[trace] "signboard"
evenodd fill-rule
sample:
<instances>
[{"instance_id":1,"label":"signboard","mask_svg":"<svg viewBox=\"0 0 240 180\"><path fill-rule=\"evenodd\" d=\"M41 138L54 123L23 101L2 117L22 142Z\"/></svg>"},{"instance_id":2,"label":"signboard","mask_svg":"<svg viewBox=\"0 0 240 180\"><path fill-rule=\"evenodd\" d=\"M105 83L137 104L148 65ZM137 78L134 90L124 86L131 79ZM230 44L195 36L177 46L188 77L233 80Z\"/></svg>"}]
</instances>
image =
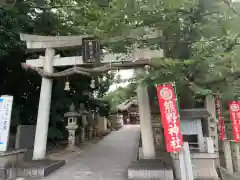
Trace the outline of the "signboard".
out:
<instances>
[{"instance_id":1,"label":"signboard","mask_svg":"<svg viewBox=\"0 0 240 180\"><path fill-rule=\"evenodd\" d=\"M12 105L13 101L13 97L11 96L1 96L0 99L0 151L5 151L7 150L9 135L10 125L11 119Z\"/></svg>"},{"instance_id":2,"label":"signboard","mask_svg":"<svg viewBox=\"0 0 240 180\"><path fill-rule=\"evenodd\" d=\"M220 95L216 95L218 96L215 96L216 112L216 114L218 119L219 135L221 141L222 139L222 142L225 138L225 126L224 121L222 117L222 109L221 104Z\"/></svg>"},{"instance_id":3,"label":"signboard","mask_svg":"<svg viewBox=\"0 0 240 180\"><path fill-rule=\"evenodd\" d=\"M166 145L167 152L179 152L182 146L182 135L180 131L180 121L177 104L177 100L174 89L173 84L165 84L163 85L157 85L157 92L160 110L161 114L162 124L164 129L164 133Z\"/></svg>"},{"instance_id":4,"label":"signboard","mask_svg":"<svg viewBox=\"0 0 240 180\"><path fill-rule=\"evenodd\" d=\"M82 52L83 62L86 63L93 63L100 64L100 45L99 40L98 40L94 38L88 37L90 38L83 38L82 41Z\"/></svg>"},{"instance_id":5,"label":"signboard","mask_svg":"<svg viewBox=\"0 0 240 180\"><path fill-rule=\"evenodd\" d=\"M240 101L233 101L229 104L229 108L230 118L232 122L232 128L233 136L233 140L236 142L240 142Z\"/></svg>"}]
</instances>

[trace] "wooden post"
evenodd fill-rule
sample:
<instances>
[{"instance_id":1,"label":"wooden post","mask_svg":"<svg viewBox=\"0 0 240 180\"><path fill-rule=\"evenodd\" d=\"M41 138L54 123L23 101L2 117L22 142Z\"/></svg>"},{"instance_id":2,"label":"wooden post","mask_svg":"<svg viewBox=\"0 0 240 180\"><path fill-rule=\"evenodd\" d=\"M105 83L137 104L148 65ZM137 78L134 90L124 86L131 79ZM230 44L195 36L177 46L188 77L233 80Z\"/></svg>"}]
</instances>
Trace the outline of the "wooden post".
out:
<instances>
[{"instance_id":1,"label":"wooden post","mask_svg":"<svg viewBox=\"0 0 240 180\"><path fill-rule=\"evenodd\" d=\"M53 80L52 79L48 79L43 77L42 79L39 104L38 112L36 129L34 146L33 157L34 160L44 159L46 155L47 138L48 134L48 128L50 112L51 100L52 88L52 84ZM45 71L49 73L53 73L53 65L52 63L55 53L54 49L50 48L47 48L45 52L44 68L44 72Z\"/></svg>"}]
</instances>

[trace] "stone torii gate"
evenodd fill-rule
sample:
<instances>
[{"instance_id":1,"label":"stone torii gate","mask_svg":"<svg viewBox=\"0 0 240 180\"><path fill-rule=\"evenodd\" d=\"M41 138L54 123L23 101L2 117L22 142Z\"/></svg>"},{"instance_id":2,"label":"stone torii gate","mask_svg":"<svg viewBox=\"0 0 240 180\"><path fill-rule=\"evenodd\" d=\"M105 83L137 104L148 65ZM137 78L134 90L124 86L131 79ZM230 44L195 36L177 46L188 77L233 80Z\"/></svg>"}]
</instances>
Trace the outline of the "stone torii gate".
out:
<instances>
[{"instance_id":1,"label":"stone torii gate","mask_svg":"<svg viewBox=\"0 0 240 180\"><path fill-rule=\"evenodd\" d=\"M59 55L55 55L55 49L65 49L71 47L77 46L81 46L83 37L79 36L59 36L55 37L51 36L40 36L36 35L20 34L21 41L26 41L27 49L34 51L45 51L45 57L40 56L39 59L32 59L26 60L26 65L30 66L33 68L43 68L43 71L50 74L54 72L54 67L75 66L80 66L84 65L82 56L66 57L60 57ZM42 77L37 120L35 139L34 146L33 156L33 160L37 160L44 159L46 155L46 150L48 130L50 111L51 102L52 86L53 79L51 78ZM142 142L143 148L143 156L146 158L155 158L155 152L152 128L150 110L149 103L148 97L147 88L140 84L137 89L139 105L140 121ZM136 49L131 56L129 61L129 57L125 57L124 62L128 63L140 59L151 59L157 57L162 57L162 50L156 50ZM119 57L124 58L124 54L106 54L103 59L102 64L115 63L119 62Z\"/></svg>"}]
</instances>

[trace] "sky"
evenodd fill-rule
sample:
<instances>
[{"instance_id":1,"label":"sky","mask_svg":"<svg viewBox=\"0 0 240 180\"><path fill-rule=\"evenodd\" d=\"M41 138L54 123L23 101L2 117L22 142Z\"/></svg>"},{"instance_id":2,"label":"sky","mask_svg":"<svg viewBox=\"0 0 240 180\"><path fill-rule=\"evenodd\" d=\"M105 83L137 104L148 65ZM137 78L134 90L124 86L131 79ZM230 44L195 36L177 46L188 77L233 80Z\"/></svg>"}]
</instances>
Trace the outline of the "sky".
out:
<instances>
[{"instance_id":1,"label":"sky","mask_svg":"<svg viewBox=\"0 0 240 180\"><path fill-rule=\"evenodd\" d=\"M131 69L127 70L121 70L119 71L119 75L120 75L122 80L130 79L133 75L133 72L135 72ZM126 82L123 82L125 83L114 84L110 86L109 91L109 92L114 91L119 87L124 87L128 85L130 83Z\"/></svg>"}]
</instances>

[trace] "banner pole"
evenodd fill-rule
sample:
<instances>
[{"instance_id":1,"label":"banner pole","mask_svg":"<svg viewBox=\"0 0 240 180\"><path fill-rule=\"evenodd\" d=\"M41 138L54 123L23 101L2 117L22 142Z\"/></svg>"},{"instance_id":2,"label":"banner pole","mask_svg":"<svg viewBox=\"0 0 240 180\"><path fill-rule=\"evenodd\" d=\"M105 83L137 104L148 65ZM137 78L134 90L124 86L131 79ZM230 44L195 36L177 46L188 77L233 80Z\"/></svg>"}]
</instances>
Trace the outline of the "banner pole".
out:
<instances>
[{"instance_id":1,"label":"banner pole","mask_svg":"<svg viewBox=\"0 0 240 180\"><path fill-rule=\"evenodd\" d=\"M179 122L180 120L180 108L178 99L176 87L176 83L174 82L172 82L173 88L174 88L174 92L176 97L176 105L178 110Z\"/></svg>"}]
</instances>

